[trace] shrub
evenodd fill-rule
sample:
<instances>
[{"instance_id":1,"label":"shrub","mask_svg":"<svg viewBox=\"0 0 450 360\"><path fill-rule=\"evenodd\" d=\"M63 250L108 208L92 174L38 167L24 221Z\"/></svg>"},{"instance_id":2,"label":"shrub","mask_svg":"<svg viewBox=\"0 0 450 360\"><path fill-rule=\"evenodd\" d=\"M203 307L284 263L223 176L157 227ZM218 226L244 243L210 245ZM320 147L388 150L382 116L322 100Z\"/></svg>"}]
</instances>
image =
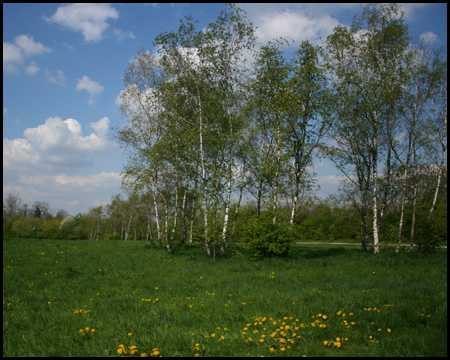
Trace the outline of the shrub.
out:
<instances>
[{"instance_id":1,"label":"shrub","mask_svg":"<svg viewBox=\"0 0 450 360\"><path fill-rule=\"evenodd\" d=\"M41 238L42 236L43 221L39 218L34 217L30 218L21 217L14 222L12 226L12 229L15 236L25 238Z\"/></svg>"},{"instance_id":2,"label":"shrub","mask_svg":"<svg viewBox=\"0 0 450 360\"><path fill-rule=\"evenodd\" d=\"M264 257L279 256L283 256L288 254L291 242L291 233L287 224L273 224L273 216L269 211L261 215L249 218L247 223L243 225L240 234L240 244L243 251L251 254L254 259L259 259Z\"/></svg>"}]
</instances>

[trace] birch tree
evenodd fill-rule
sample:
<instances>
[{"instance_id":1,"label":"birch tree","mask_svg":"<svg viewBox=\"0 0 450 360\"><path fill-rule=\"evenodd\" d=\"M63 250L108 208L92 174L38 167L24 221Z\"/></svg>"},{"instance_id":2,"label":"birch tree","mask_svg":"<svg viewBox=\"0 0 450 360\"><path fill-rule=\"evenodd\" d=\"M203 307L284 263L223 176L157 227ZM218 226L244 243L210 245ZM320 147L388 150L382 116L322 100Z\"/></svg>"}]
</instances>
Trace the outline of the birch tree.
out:
<instances>
[{"instance_id":1,"label":"birch tree","mask_svg":"<svg viewBox=\"0 0 450 360\"><path fill-rule=\"evenodd\" d=\"M273 215L273 223L276 223L278 200L282 178L285 170L286 152L283 146L283 137L286 131L285 119L287 106L287 96L289 68L280 48L282 42L274 41L262 46L256 57L254 78L252 83L253 103L255 107L254 124L257 129L257 139L252 171L258 180L258 202L260 201L262 185L265 181L271 188L271 199Z\"/></svg>"},{"instance_id":2,"label":"birch tree","mask_svg":"<svg viewBox=\"0 0 450 360\"><path fill-rule=\"evenodd\" d=\"M440 60L438 54L429 45L421 41L418 45L411 48L411 62L408 70L409 78L409 82L401 106L401 114L403 118L403 129L405 136L405 145L404 157L400 159L403 172L401 188L401 206L399 224L398 228L396 252L400 251L400 245L402 240L405 211L407 203L407 196L410 174L418 171L419 165L417 156L422 138L427 138L431 128L426 126L430 112L438 115L436 119L442 119L444 133L446 133L446 122L441 115L447 116L439 111L437 113L432 111L433 104L432 95L442 95L441 81L444 74L444 65ZM413 215L410 243L413 244L415 220L418 190L418 183L416 180L413 185L412 213ZM437 143L428 139L424 143ZM396 157L401 157L401 154L396 153Z\"/></svg>"},{"instance_id":3,"label":"birch tree","mask_svg":"<svg viewBox=\"0 0 450 360\"><path fill-rule=\"evenodd\" d=\"M288 96L289 98L287 106L289 110L286 118L287 130L285 141L292 164L292 170L291 174L294 189L290 222L293 226L295 217L299 195L302 186L306 186L308 177L306 173L307 166L312 164L314 151L317 150L328 126L328 94L324 70L319 63L319 47L315 47L308 42L302 42L295 54L294 60L291 68L292 74L290 79Z\"/></svg>"},{"instance_id":4,"label":"birch tree","mask_svg":"<svg viewBox=\"0 0 450 360\"><path fill-rule=\"evenodd\" d=\"M372 200L373 238L373 251L376 255L379 250L379 164L385 161L385 177L391 170L390 160L392 120L395 116L396 105L402 95L402 87L405 81L404 60L409 41L407 28L403 21L403 15L396 4L369 4L364 9L361 15L355 17L350 29L338 26L332 35L327 38L329 62L334 73L337 92L338 109L351 107L351 116L343 120L359 128L358 132L362 135L361 140L367 147L367 153L370 165L370 180L365 183L371 186L370 195ZM366 178L369 174L365 171L361 178ZM361 190L366 187L360 184ZM350 104L345 100L351 99ZM359 155L355 151L352 155ZM354 167L358 164L353 161Z\"/></svg>"}]
</instances>

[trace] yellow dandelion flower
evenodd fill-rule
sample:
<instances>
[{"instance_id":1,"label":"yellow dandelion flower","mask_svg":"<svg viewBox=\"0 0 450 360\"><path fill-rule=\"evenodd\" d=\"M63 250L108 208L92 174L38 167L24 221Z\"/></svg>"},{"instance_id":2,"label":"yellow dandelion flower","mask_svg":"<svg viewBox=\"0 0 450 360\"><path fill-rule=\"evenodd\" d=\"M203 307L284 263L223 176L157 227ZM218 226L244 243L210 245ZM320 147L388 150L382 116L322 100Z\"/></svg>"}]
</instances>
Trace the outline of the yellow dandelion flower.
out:
<instances>
[{"instance_id":1,"label":"yellow dandelion flower","mask_svg":"<svg viewBox=\"0 0 450 360\"><path fill-rule=\"evenodd\" d=\"M128 336L132 336L132 333L130 332L129 331Z\"/></svg>"}]
</instances>

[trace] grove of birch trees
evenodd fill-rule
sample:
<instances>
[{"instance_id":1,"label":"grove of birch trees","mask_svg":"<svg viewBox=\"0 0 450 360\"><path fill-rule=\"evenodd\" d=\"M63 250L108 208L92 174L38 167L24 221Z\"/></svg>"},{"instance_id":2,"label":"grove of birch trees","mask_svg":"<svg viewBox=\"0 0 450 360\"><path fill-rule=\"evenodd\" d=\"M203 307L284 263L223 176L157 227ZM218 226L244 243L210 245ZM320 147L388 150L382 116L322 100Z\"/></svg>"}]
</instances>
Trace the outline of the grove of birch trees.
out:
<instances>
[{"instance_id":1,"label":"grove of birch trees","mask_svg":"<svg viewBox=\"0 0 450 360\"><path fill-rule=\"evenodd\" d=\"M127 200L115 195L109 205L92 208L88 214L91 240L114 238L126 241L137 238L150 241L171 252L176 244L202 244L208 256L223 255L233 241L239 241L237 227L239 217L245 207L246 216L260 217L274 226L283 225L293 239L301 238L306 228L305 215L309 210L317 182L313 163L322 156L331 161L345 178L339 195L340 207L357 214L362 249L378 253L381 241L395 241L398 251L403 241L412 248L418 244L416 227L430 229L446 237L446 222L438 221L446 211L447 171L447 65L445 52L429 43L412 40L402 14L397 4L368 4L354 19L351 26L338 26L319 46L306 41L296 44L287 39L276 39L262 45L255 36L255 28L241 8L228 4L215 21L201 29L191 16L180 20L179 30L162 33L155 38L153 50L141 49L124 72L124 89L120 96L120 110L124 118L124 125L115 129L113 137L122 146L127 159L123 172L123 187L129 195Z\"/></svg>"},{"instance_id":2,"label":"grove of birch trees","mask_svg":"<svg viewBox=\"0 0 450 360\"><path fill-rule=\"evenodd\" d=\"M413 178L423 171L436 171L435 197L429 212L431 216L446 173L446 65L440 52L425 43L413 44L397 4L369 4L354 19L351 27L337 26L321 47L303 41L288 59L284 53L289 41L280 38L258 46L254 28L241 9L232 4L204 29L196 29L196 21L188 17L180 21L179 30L160 34L154 41L155 51L141 50L125 73L124 82L126 88L121 95L121 110L128 122L116 132L116 139L125 147L129 162L124 169L124 185L133 192L147 195L153 200L147 206L156 225L158 242L171 250L177 228L183 242L196 226L208 255L217 247L222 255L232 240L242 198L255 198L257 213L271 210L274 225L278 220L277 209L283 201L290 206L289 224L295 225L297 208L301 207L300 195L311 189L315 182L312 166L316 156L327 156L346 177L360 215L361 248L378 252L379 230L395 199L401 198L397 243L402 243L406 202L412 202L414 218L418 187ZM188 225L186 221L187 211L195 222ZM413 187L413 197L408 197L408 187Z\"/></svg>"}]
</instances>

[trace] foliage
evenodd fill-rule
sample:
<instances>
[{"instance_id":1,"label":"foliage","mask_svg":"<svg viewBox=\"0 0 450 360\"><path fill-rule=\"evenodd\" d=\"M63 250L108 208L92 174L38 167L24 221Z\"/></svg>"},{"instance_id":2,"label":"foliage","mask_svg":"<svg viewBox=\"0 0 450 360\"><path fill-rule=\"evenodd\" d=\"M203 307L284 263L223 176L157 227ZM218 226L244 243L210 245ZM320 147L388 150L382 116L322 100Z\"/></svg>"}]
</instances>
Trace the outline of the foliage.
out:
<instances>
[{"instance_id":1,"label":"foliage","mask_svg":"<svg viewBox=\"0 0 450 360\"><path fill-rule=\"evenodd\" d=\"M287 225L273 222L273 212L267 211L260 215L254 216L248 220L241 230L239 239L241 248L255 259L259 259L265 257L280 256L284 256L288 254L292 240L292 236Z\"/></svg>"},{"instance_id":2,"label":"foliage","mask_svg":"<svg viewBox=\"0 0 450 360\"><path fill-rule=\"evenodd\" d=\"M20 217L13 223L12 228L12 232L17 236L25 238L37 238L42 237L43 221L39 218L34 217L30 218Z\"/></svg>"},{"instance_id":3,"label":"foliage","mask_svg":"<svg viewBox=\"0 0 450 360\"><path fill-rule=\"evenodd\" d=\"M313 206L309 211L305 211L301 214L302 220L295 227L295 232L297 239L306 241L317 240L327 241L342 240L355 240L358 238L359 222L358 216L354 210L345 208L340 206L333 206L324 201Z\"/></svg>"}]
</instances>

